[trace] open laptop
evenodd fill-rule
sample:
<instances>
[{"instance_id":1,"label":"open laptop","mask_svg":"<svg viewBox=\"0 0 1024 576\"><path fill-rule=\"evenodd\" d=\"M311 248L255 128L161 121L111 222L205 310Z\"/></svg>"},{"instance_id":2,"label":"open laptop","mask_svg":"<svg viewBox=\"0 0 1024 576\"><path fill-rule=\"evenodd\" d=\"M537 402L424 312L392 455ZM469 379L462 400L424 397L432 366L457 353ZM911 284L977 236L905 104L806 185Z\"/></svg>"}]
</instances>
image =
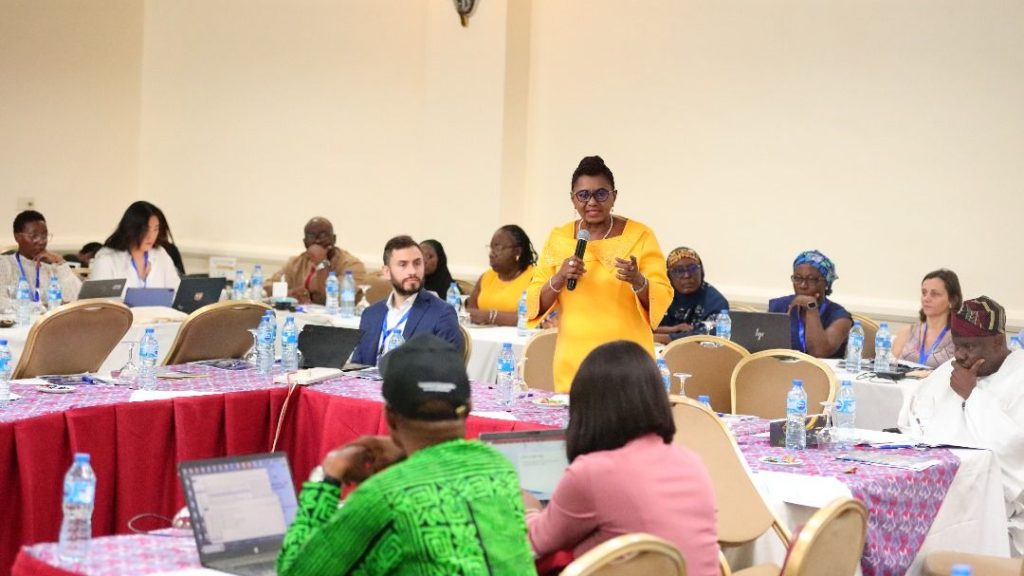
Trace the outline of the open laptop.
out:
<instances>
[{"instance_id":1,"label":"open laptop","mask_svg":"<svg viewBox=\"0 0 1024 576\"><path fill-rule=\"evenodd\" d=\"M101 299L120 298L125 287L126 279L120 277L119 279L99 280L86 280L81 286L78 297L79 300L90 299Z\"/></svg>"},{"instance_id":2,"label":"open laptop","mask_svg":"<svg viewBox=\"0 0 1024 576\"><path fill-rule=\"evenodd\" d=\"M204 306L215 303L219 300L226 283L226 278L192 277L183 277L179 285L173 301L172 307L177 310L189 314Z\"/></svg>"},{"instance_id":3,"label":"open laptop","mask_svg":"<svg viewBox=\"0 0 1024 576\"><path fill-rule=\"evenodd\" d=\"M519 476L522 489L533 495L543 503L547 503L568 465L564 429L485 433L480 435L480 440L492 446L511 461Z\"/></svg>"},{"instance_id":4,"label":"open laptop","mask_svg":"<svg viewBox=\"0 0 1024 576\"><path fill-rule=\"evenodd\" d=\"M298 345L303 357L303 368L324 367L342 369L358 344L362 331L358 329L308 324L303 327L299 335Z\"/></svg>"},{"instance_id":5,"label":"open laptop","mask_svg":"<svg viewBox=\"0 0 1024 576\"><path fill-rule=\"evenodd\" d=\"M144 306L155 306L170 307L173 301L175 289L171 288L134 288L130 287L125 290L124 304L130 308Z\"/></svg>"},{"instance_id":6,"label":"open laptop","mask_svg":"<svg viewBox=\"0 0 1024 576\"><path fill-rule=\"evenodd\" d=\"M287 458L282 452L183 462L177 467L188 507L194 536L202 566L234 574L247 575L276 574L275 565L285 533L295 516L298 504Z\"/></svg>"},{"instance_id":7,"label":"open laptop","mask_svg":"<svg viewBox=\"0 0 1024 576\"><path fill-rule=\"evenodd\" d=\"M732 324L731 340L744 347L752 353L770 349L789 349L791 345L791 329L789 315L780 313L729 311Z\"/></svg>"}]
</instances>

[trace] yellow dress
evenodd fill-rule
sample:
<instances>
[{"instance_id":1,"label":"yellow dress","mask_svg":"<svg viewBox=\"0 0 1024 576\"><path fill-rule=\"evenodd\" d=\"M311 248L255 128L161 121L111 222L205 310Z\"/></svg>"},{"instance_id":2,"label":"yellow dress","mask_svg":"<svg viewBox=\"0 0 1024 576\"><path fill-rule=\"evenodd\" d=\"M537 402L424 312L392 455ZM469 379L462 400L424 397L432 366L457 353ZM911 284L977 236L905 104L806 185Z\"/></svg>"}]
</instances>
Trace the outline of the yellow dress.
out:
<instances>
[{"instance_id":1,"label":"yellow dress","mask_svg":"<svg viewBox=\"0 0 1024 576\"><path fill-rule=\"evenodd\" d=\"M659 324L672 300L673 290L667 276L665 258L652 231L648 227L633 220L627 220L622 234L616 237L589 241L583 260L586 272L572 292L565 287L558 293L555 305L560 307L560 322L554 360L554 381L557 392L568 392L576 372L583 359L597 346L615 340L635 341L654 355L653 328ZM551 230L528 289L528 315L535 323L550 310L539 310L541 289L575 250L575 221ZM627 259L635 255L640 271L649 281L649 310L645 310L629 284L616 278L615 257Z\"/></svg>"},{"instance_id":2,"label":"yellow dress","mask_svg":"<svg viewBox=\"0 0 1024 576\"><path fill-rule=\"evenodd\" d=\"M480 289L477 299L477 308L484 310L496 310L500 312L517 312L521 294L529 287L534 271L534 266L530 266L514 279L510 281L503 281L493 269L489 269L482 274L479 283Z\"/></svg>"}]
</instances>

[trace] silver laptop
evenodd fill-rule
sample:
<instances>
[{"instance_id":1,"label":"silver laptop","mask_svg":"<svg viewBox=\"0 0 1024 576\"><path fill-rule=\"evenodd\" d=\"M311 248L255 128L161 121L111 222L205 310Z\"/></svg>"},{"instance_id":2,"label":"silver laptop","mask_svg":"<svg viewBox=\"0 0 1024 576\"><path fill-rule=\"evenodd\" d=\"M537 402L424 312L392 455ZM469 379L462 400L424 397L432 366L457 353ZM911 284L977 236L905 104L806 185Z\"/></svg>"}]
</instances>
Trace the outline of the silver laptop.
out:
<instances>
[{"instance_id":1,"label":"silver laptop","mask_svg":"<svg viewBox=\"0 0 1024 576\"><path fill-rule=\"evenodd\" d=\"M490 445L509 459L515 468L520 479L522 489L531 494L543 503L547 503L568 465L564 429L485 433L480 435L480 440Z\"/></svg>"},{"instance_id":2,"label":"silver laptop","mask_svg":"<svg viewBox=\"0 0 1024 576\"><path fill-rule=\"evenodd\" d=\"M276 574L275 565L285 533L295 516L298 504L287 459L284 453L262 454L183 462L177 466L190 515L193 532L202 566L238 575Z\"/></svg>"},{"instance_id":3,"label":"silver laptop","mask_svg":"<svg viewBox=\"0 0 1024 576\"><path fill-rule=\"evenodd\" d=\"M729 311L732 324L731 340L742 346L752 353L770 349L789 349L791 345L791 328L789 315L781 313Z\"/></svg>"},{"instance_id":4,"label":"silver laptop","mask_svg":"<svg viewBox=\"0 0 1024 576\"><path fill-rule=\"evenodd\" d=\"M99 280L86 280L81 286L78 297L79 300L90 299L99 299L120 298L125 287L126 279L120 277L119 279Z\"/></svg>"}]
</instances>

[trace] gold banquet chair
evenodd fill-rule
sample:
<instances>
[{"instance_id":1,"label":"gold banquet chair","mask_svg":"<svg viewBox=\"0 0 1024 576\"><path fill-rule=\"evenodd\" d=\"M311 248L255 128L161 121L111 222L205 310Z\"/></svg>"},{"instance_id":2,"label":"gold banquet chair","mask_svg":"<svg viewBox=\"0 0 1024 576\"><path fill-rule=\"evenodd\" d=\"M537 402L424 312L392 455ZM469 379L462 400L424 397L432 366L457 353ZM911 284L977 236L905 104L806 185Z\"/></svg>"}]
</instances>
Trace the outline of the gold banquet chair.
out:
<instances>
[{"instance_id":1,"label":"gold banquet chair","mask_svg":"<svg viewBox=\"0 0 1024 576\"><path fill-rule=\"evenodd\" d=\"M731 377L734 369L738 362L750 354L745 348L731 341L714 336L696 335L678 339L669 344L663 351L662 356L672 375L679 372L691 374L685 384L686 397L697 398L701 395L709 395L712 407L716 412L731 412ZM672 384L675 393L676 382L674 376Z\"/></svg>"},{"instance_id":2,"label":"gold banquet chair","mask_svg":"<svg viewBox=\"0 0 1024 576\"><path fill-rule=\"evenodd\" d=\"M784 418L786 414L786 398L794 379L802 379L808 397L807 404L807 414L821 413L821 401L834 401L837 385L835 374L829 366L820 360L804 353L786 349L771 349L752 354L740 360L733 372L731 380L732 410L734 414L752 415L770 419Z\"/></svg>"},{"instance_id":3,"label":"gold banquet chair","mask_svg":"<svg viewBox=\"0 0 1024 576\"><path fill-rule=\"evenodd\" d=\"M866 540L868 512L862 501L851 498L839 498L815 512L799 533L791 547L781 576L853 576L858 569Z\"/></svg>"},{"instance_id":4,"label":"gold banquet chair","mask_svg":"<svg viewBox=\"0 0 1024 576\"><path fill-rule=\"evenodd\" d=\"M704 463L715 487L715 495L718 512L718 534L719 544L724 547L735 547L753 542L771 528L784 546L788 546L790 534L768 506L754 484L744 458L733 436L722 421L708 408L689 398L672 396L672 412L676 430L673 442L691 449L699 455ZM736 574L778 576L780 570L778 566L768 564L751 567ZM729 573L728 566L723 558L723 573Z\"/></svg>"},{"instance_id":5,"label":"gold banquet chair","mask_svg":"<svg viewBox=\"0 0 1024 576\"><path fill-rule=\"evenodd\" d=\"M926 576L949 576L954 565L959 564L965 564L971 566L974 574L988 576L1024 576L1024 558L1008 558L947 551L930 552L925 559L922 573Z\"/></svg>"},{"instance_id":6,"label":"gold banquet chair","mask_svg":"<svg viewBox=\"0 0 1024 576\"><path fill-rule=\"evenodd\" d=\"M553 366L555 347L558 332L558 328L548 328L535 333L526 343L523 350L520 371L521 376L527 387L541 390L554 391Z\"/></svg>"},{"instance_id":7,"label":"gold banquet chair","mask_svg":"<svg viewBox=\"0 0 1024 576\"><path fill-rule=\"evenodd\" d=\"M852 319L860 321L865 334L864 345L862 352L862 359L874 358L875 354L875 337L880 327L879 323L867 316L856 313L851 313Z\"/></svg>"},{"instance_id":8,"label":"gold banquet chair","mask_svg":"<svg viewBox=\"0 0 1024 576\"><path fill-rule=\"evenodd\" d=\"M133 318L130 309L122 303L105 301L87 300L64 305L41 316L30 328L25 346L18 363L12 373L12 379L28 378L46 374L74 374L97 371L110 353L131 327Z\"/></svg>"},{"instance_id":9,"label":"gold banquet chair","mask_svg":"<svg viewBox=\"0 0 1024 576\"><path fill-rule=\"evenodd\" d=\"M463 348L462 352L464 357L464 364L468 366L469 361L472 353L472 339L467 328L460 323L459 327L463 340Z\"/></svg>"},{"instance_id":10,"label":"gold banquet chair","mask_svg":"<svg viewBox=\"0 0 1024 576\"><path fill-rule=\"evenodd\" d=\"M264 304L250 300L234 300L214 303L200 308L189 315L181 325L164 361L165 366L201 360L242 357L253 344L253 338L247 330L257 328L263 315L270 307Z\"/></svg>"},{"instance_id":11,"label":"gold banquet chair","mask_svg":"<svg viewBox=\"0 0 1024 576\"><path fill-rule=\"evenodd\" d=\"M661 538L646 533L632 533L616 537L597 546L573 561L561 572L561 576L686 576L685 560L677 548L671 543Z\"/></svg>"}]
</instances>

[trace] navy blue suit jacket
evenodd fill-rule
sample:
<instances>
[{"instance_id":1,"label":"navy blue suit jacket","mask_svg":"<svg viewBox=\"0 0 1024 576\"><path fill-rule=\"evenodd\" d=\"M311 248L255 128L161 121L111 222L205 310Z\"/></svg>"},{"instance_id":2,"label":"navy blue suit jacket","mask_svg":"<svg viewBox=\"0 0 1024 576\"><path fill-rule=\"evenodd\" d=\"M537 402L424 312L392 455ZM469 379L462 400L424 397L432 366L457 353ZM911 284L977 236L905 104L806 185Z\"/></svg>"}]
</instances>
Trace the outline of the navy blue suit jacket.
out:
<instances>
[{"instance_id":1,"label":"navy blue suit jacket","mask_svg":"<svg viewBox=\"0 0 1024 576\"><path fill-rule=\"evenodd\" d=\"M452 344L461 352L464 345L456 314L453 307L427 290L421 290L416 297L403 330L403 336L407 340L419 334L432 334ZM364 310L360 320L361 338L352 356L352 362L369 365L376 365L383 323L387 313L387 298L370 306Z\"/></svg>"}]
</instances>

